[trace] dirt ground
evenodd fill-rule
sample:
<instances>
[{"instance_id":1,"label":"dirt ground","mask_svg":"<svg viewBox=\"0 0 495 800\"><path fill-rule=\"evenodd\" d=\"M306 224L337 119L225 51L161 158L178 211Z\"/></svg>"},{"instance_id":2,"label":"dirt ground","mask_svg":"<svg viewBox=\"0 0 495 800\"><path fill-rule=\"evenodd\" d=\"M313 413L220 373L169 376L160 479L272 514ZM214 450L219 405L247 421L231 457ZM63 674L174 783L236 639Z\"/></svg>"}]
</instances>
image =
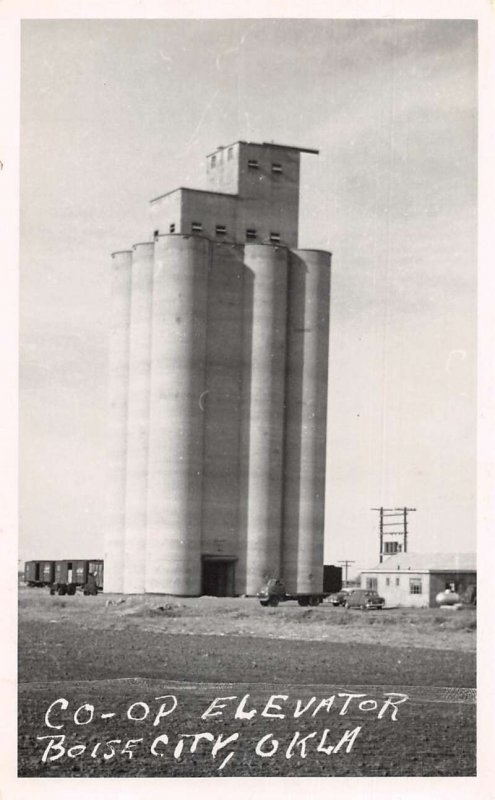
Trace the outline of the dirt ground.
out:
<instances>
[{"instance_id":1,"label":"dirt ground","mask_svg":"<svg viewBox=\"0 0 495 800\"><path fill-rule=\"evenodd\" d=\"M21 589L19 597L19 776L179 776L475 775L475 667L476 619L474 610L393 609L373 612L351 611L325 604L317 608L301 608L292 602L276 608L262 608L254 598L208 598L182 599L154 596L123 598L104 596L51 597L46 590ZM175 698L176 709L155 718L165 695ZM392 698L404 698L392 720L392 706L379 718L380 709ZM236 705L248 694L245 708L255 713L235 717ZM202 716L217 697L238 698L220 702L212 715ZM67 709L60 703L46 719L48 706L61 697L67 701ZM341 711L347 696L350 707Z\"/></svg>"},{"instance_id":2,"label":"dirt ground","mask_svg":"<svg viewBox=\"0 0 495 800\"><path fill-rule=\"evenodd\" d=\"M155 595L124 597L100 594L96 597L85 597L80 594L70 597L50 596L46 589L25 589L20 590L19 603L20 619L36 620L52 624L67 622L86 628L94 627L99 630L125 630L133 627L142 630L178 634L243 636L310 641L374 644L378 641L389 646L402 646L473 652L476 648L476 609L411 609L399 608L374 611L347 610L342 607L333 607L328 601L315 608L300 608L296 602L289 602L274 608L263 608L255 598L177 598Z\"/></svg>"}]
</instances>

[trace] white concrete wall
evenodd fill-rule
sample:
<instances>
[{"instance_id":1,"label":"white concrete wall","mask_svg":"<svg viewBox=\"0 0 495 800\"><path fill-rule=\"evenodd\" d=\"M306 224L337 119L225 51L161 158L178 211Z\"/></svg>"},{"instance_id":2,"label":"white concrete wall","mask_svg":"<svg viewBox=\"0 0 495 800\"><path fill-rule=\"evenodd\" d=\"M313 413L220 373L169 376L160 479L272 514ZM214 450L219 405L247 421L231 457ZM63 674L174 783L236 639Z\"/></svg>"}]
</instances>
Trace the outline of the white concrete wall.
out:
<instances>
[{"instance_id":1,"label":"white concrete wall","mask_svg":"<svg viewBox=\"0 0 495 800\"><path fill-rule=\"evenodd\" d=\"M361 587L367 589L366 578L377 578L377 591L386 600L386 606L423 607L429 607L429 590L430 578L428 573L417 573L407 570L388 573L379 573L365 572L361 573ZM421 578L422 582L422 594L410 594L409 578ZM387 586L387 577L390 583Z\"/></svg>"},{"instance_id":2,"label":"white concrete wall","mask_svg":"<svg viewBox=\"0 0 495 800\"><path fill-rule=\"evenodd\" d=\"M207 156L207 183L208 189L218 192L224 192L237 194L239 189L239 143L235 143L229 147L222 148ZM213 155L215 158L215 166L212 165Z\"/></svg>"},{"instance_id":3,"label":"white concrete wall","mask_svg":"<svg viewBox=\"0 0 495 800\"><path fill-rule=\"evenodd\" d=\"M150 236L154 234L156 230L161 235L165 235L170 233L170 226L175 225L175 233L181 232L182 220L182 200L183 194L182 189L178 189L151 201L149 208L151 230L150 231Z\"/></svg>"}]
</instances>

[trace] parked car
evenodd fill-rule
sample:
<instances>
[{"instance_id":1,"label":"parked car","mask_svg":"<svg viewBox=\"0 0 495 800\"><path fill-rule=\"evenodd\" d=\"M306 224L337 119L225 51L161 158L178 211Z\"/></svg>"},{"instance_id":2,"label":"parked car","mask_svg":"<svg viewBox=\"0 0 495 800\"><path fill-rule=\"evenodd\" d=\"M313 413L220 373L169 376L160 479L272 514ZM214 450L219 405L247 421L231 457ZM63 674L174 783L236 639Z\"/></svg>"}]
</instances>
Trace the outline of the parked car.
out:
<instances>
[{"instance_id":1,"label":"parked car","mask_svg":"<svg viewBox=\"0 0 495 800\"><path fill-rule=\"evenodd\" d=\"M360 608L364 610L369 609L377 609L381 610L385 604L385 600L376 591L372 590L356 589L349 594L344 603L346 608Z\"/></svg>"},{"instance_id":2,"label":"parked car","mask_svg":"<svg viewBox=\"0 0 495 800\"><path fill-rule=\"evenodd\" d=\"M330 603L335 606L341 606L345 605L345 601L353 590L344 588L338 592L330 595L329 600Z\"/></svg>"}]
</instances>

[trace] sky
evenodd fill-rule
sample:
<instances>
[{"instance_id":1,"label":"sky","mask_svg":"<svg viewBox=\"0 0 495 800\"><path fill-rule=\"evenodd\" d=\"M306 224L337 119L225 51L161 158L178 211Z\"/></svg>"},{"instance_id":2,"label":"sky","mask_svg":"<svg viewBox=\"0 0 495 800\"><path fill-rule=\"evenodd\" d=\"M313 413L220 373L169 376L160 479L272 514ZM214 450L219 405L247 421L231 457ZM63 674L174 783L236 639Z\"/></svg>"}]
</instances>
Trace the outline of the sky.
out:
<instances>
[{"instance_id":1,"label":"sky","mask_svg":"<svg viewBox=\"0 0 495 800\"><path fill-rule=\"evenodd\" d=\"M409 550L420 552L474 552L476 539L477 30L473 20L251 20L23 21L21 45L20 494L20 559L103 556L106 386L110 253L150 238L149 200L178 186L205 187L206 153L236 140L271 141L319 149L320 156L302 155L299 246L331 250L332 270L325 563L353 560L351 573L378 563L378 506L411 506Z\"/></svg>"}]
</instances>

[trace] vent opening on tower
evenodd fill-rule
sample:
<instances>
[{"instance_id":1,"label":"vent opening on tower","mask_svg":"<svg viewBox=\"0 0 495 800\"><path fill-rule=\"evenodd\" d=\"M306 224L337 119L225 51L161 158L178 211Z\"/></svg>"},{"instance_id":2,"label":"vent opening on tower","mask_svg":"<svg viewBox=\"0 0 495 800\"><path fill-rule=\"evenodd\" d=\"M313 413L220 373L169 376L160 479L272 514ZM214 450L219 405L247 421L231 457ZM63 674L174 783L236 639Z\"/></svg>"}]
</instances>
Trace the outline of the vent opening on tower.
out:
<instances>
[{"instance_id":1,"label":"vent opening on tower","mask_svg":"<svg viewBox=\"0 0 495 800\"><path fill-rule=\"evenodd\" d=\"M270 234L270 242L275 243L280 243L281 240L280 235L281 234L273 232L271 233Z\"/></svg>"},{"instance_id":2,"label":"vent opening on tower","mask_svg":"<svg viewBox=\"0 0 495 800\"><path fill-rule=\"evenodd\" d=\"M215 229L216 235L218 236L222 236L226 235L227 231L226 226L222 225L217 225Z\"/></svg>"},{"instance_id":3,"label":"vent opening on tower","mask_svg":"<svg viewBox=\"0 0 495 800\"><path fill-rule=\"evenodd\" d=\"M279 163L272 163L271 169L272 173L277 173L279 174L283 172L282 165Z\"/></svg>"},{"instance_id":4,"label":"vent opening on tower","mask_svg":"<svg viewBox=\"0 0 495 800\"><path fill-rule=\"evenodd\" d=\"M257 234L256 229L246 229L246 240L255 240L257 236Z\"/></svg>"},{"instance_id":5,"label":"vent opening on tower","mask_svg":"<svg viewBox=\"0 0 495 800\"><path fill-rule=\"evenodd\" d=\"M169 227L169 232L171 233L175 233L175 223L171 223Z\"/></svg>"},{"instance_id":6,"label":"vent opening on tower","mask_svg":"<svg viewBox=\"0 0 495 800\"><path fill-rule=\"evenodd\" d=\"M193 233L201 233L202 231L202 223L196 222L192 222L191 229Z\"/></svg>"},{"instance_id":7,"label":"vent opening on tower","mask_svg":"<svg viewBox=\"0 0 495 800\"><path fill-rule=\"evenodd\" d=\"M259 167L259 165L258 160L253 159L249 159L251 160L248 160L248 168L251 169L258 169Z\"/></svg>"}]
</instances>

